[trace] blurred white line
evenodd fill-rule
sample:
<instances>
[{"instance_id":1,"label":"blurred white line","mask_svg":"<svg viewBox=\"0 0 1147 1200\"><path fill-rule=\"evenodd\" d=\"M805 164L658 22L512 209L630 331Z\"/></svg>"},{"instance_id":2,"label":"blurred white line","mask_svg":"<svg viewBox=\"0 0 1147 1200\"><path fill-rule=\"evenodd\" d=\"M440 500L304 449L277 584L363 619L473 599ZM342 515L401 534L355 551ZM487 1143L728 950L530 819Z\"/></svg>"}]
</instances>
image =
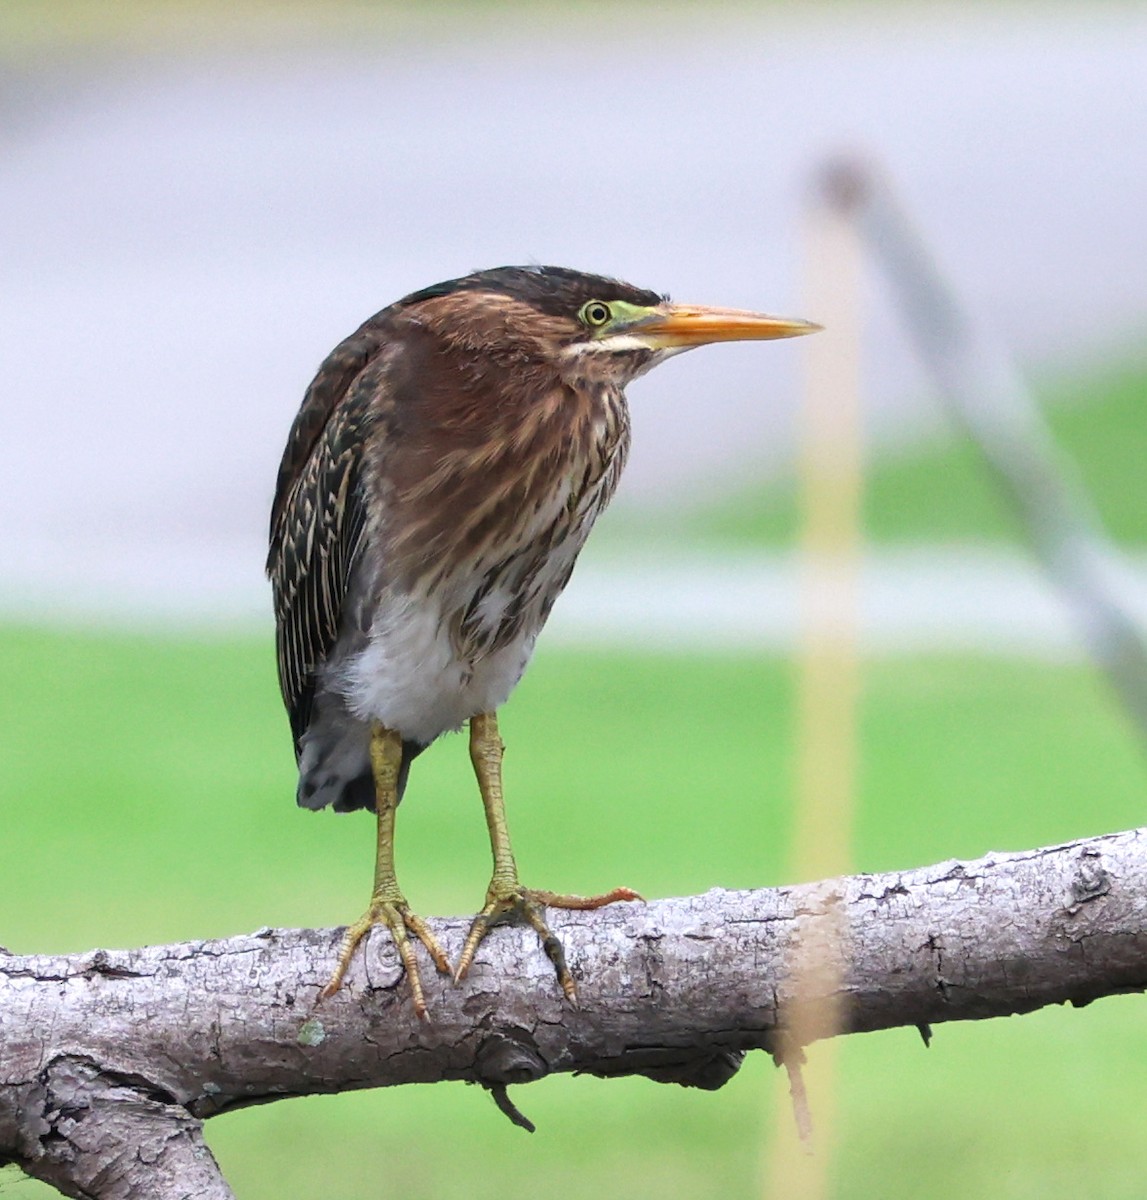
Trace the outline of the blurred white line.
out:
<instances>
[{"instance_id":1,"label":"blurred white line","mask_svg":"<svg viewBox=\"0 0 1147 1200\"><path fill-rule=\"evenodd\" d=\"M1062 658L1083 656L1064 604L1029 563L1005 552L959 550L878 552L867 556L861 569L859 635L866 652L968 651ZM764 650L787 651L796 644L800 631L798 566L794 557L739 561L699 559L638 569L595 567L583 572L551 619L550 636L584 644L623 646L636 643L662 649ZM1139 601L1147 611L1147 572L1138 572L1135 584Z\"/></svg>"},{"instance_id":2,"label":"blurred white line","mask_svg":"<svg viewBox=\"0 0 1147 1200\"><path fill-rule=\"evenodd\" d=\"M234 628L271 635L270 595L261 573L262 547L237 542L116 547L112 542L72 544L0 537L0 618L4 620L119 628L171 629ZM624 559L591 559L582 563L555 609L542 641L621 649L637 646L667 651L790 651L799 633L799 577L796 557L782 554L636 555ZM1066 607L1032 562L1002 548L956 546L870 551L861 569L860 633L868 653L969 652L1063 658L1084 657ZM1147 559L1139 557L1120 583L1130 606L1147 618Z\"/></svg>"}]
</instances>

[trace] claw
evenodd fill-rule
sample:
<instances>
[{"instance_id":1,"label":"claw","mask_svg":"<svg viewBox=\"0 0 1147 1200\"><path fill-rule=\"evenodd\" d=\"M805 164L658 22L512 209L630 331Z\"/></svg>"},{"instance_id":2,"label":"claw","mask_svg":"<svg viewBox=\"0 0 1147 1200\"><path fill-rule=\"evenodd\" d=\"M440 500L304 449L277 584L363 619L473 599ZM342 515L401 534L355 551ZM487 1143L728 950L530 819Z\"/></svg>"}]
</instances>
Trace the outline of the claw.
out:
<instances>
[{"instance_id":1,"label":"claw","mask_svg":"<svg viewBox=\"0 0 1147 1200\"><path fill-rule=\"evenodd\" d=\"M576 985L568 966L563 945L547 924L543 909L548 906L581 911L594 910L615 902L642 900L641 896L630 888L618 888L600 896L582 897L524 888L519 885L492 882L488 891L486 904L473 920L454 973L454 980L457 984L468 974L478 947L495 925L505 923L524 923L530 925L539 936L543 950L554 966L559 984L568 1002L577 1007Z\"/></svg>"},{"instance_id":2,"label":"claw","mask_svg":"<svg viewBox=\"0 0 1147 1200\"><path fill-rule=\"evenodd\" d=\"M413 946L407 931L414 934L426 948L439 972L447 975L451 974L448 959L426 923L412 912L404 900L387 900L376 898L362 918L347 929L333 974L319 994L317 1003L321 1003L335 994L340 987L358 946L375 925L384 925L389 929L410 985L414 1009L420 1019L429 1020L423 988Z\"/></svg>"}]
</instances>

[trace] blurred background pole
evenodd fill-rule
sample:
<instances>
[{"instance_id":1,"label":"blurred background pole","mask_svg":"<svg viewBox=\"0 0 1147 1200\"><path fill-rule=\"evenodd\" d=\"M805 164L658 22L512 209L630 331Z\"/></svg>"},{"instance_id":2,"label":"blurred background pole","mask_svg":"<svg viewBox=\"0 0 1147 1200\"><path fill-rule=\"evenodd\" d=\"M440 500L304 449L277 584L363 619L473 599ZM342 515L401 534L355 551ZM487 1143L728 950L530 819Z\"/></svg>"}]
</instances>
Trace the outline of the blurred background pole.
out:
<instances>
[{"instance_id":1,"label":"blurred background pole","mask_svg":"<svg viewBox=\"0 0 1147 1200\"><path fill-rule=\"evenodd\" d=\"M854 223L826 194L819 180L806 212L807 313L826 327L806 344L800 455L802 500L801 575L801 638L798 652L794 822L788 879L818 881L849 871L857 770L857 741L859 578L861 551L862 435L859 395L860 289L861 253ZM813 1128L811 1138L798 1137L788 1099L778 1095L765 1172L765 1196L772 1200L811 1200L829 1195L834 1129L835 1040L824 1040L812 1051L804 1075ZM823 943L824 927L801 942L792 965L790 994L782 1009L782 1020L794 1046L802 1046L811 1034L814 1013L802 1011L802 994L833 994L840 980L825 977L835 969L815 949ZM832 926L835 911L830 905L825 915L811 919L830 923L829 938L847 938L847 928ZM826 1011L819 1004L815 1024L823 1032ZM778 1093L787 1085L778 1074Z\"/></svg>"},{"instance_id":2,"label":"blurred background pole","mask_svg":"<svg viewBox=\"0 0 1147 1200\"><path fill-rule=\"evenodd\" d=\"M842 217L852 212L862 240L884 269L908 330L950 413L978 446L1038 560L1066 598L1093 659L1102 667L1147 743L1147 643L1143 616L1132 608L1129 568L1120 550L1109 540L1072 465L1060 452L1037 404L987 319L961 304L879 172L862 162L843 161L829 171L835 184L828 190ZM1070 280L1064 287L1065 304L1071 304Z\"/></svg>"}]
</instances>

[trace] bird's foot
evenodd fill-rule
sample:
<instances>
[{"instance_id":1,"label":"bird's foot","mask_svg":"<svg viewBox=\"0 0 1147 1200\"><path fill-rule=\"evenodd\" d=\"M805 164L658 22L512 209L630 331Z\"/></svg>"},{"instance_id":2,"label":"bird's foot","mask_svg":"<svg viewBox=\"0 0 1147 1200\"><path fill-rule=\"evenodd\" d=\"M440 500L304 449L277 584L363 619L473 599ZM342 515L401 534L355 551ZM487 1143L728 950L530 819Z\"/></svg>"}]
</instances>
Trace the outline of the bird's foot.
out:
<instances>
[{"instance_id":1,"label":"bird's foot","mask_svg":"<svg viewBox=\"0 0 1147 1200\"><path fill-rule=\"evenodd\" d=\"M524 888L514 880L503 881L493 880L488 890L486 904L474 919L454 973L455 982L462 980L469 971L478 947L492 928L500 923L529 924L540 937L543 949L553 964L563 993L572 1004L577 1005L576 986L567 964L562 944L549 928L544 915L544 908L551 907L578 910L592 910L617 902L643 900L639 893L623 887L602 895L587 897L559 894L547 891Z\"/></svg>"},{"instance_id":2,"label":"bird's foot","mask_svg":"<svg viewBox=\"0 0 1147 1200\"><path fill-rule=\"evenodd\" d=\"M374 925L384 925L389 929L410 984L414 1009L419 1018L427 1020L427 1009L413 945L409 934L413 934L426 948L440 974L451 975L448 958L425 922L413 913L401 894L394 896L375 896L365 914L346 930L334 972L320 993L318 1003L338 992L357 947Z\"/></svg>"}]
</instances>

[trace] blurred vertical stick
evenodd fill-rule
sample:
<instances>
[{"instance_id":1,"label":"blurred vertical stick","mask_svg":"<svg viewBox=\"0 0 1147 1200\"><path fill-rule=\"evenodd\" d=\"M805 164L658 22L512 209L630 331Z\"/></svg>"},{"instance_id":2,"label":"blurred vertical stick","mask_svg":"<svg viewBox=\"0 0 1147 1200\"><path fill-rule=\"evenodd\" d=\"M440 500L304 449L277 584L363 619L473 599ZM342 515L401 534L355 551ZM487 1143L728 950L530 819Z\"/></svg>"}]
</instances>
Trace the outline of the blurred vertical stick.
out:
<instances>
[{"instance_id":1,"label":"blurred vertical stick","mask_svg":"<svg viewBox=\"0 0 1147 1200\"><path fill-rule=\"evenodd\" d=\"M842 217L851 212L864 243L884 269L909 332L948 409L979 448L1045 571L1065 596L1094 660L1104 669L1141 735L1147 741L1147 637L1129 601L1128 568L1119 549L1110 542L1071 463L1060 453L1038 407L988 321L977 321L946 281L881 175L864 163L847 161L832 168L834 198Z\"/></svg>"},{"instance_id":2,"label":"blurred vertical stick","mask_svg":"<svg viewBox=\"0 0 1147 1200\"><path fill-rule=\"evenodd\" d=\"M807 309L826 329L806 344L801 466L803 506L801 615L795 767L795 815L790 879L813 880L839 876L849 870L856 783L859 573L861 548L862 437L859 392L860 292L861 252L854 224L818 186L806 216ZM801 1047L840 1025L836 1003L826 1012L823 996L838 996L843 945L848 932L830 890L818 912L809 916L793 954L782 1014L785 1054L801 1138L797 1137L787 1102L776 1103L764 1194L772 1200L812 1200L828 1195L834 1120L834 1041L821 1041L800 1080ZM808 1110L800 1093L807 1084Z\"/></svg>"}]
</instances>

